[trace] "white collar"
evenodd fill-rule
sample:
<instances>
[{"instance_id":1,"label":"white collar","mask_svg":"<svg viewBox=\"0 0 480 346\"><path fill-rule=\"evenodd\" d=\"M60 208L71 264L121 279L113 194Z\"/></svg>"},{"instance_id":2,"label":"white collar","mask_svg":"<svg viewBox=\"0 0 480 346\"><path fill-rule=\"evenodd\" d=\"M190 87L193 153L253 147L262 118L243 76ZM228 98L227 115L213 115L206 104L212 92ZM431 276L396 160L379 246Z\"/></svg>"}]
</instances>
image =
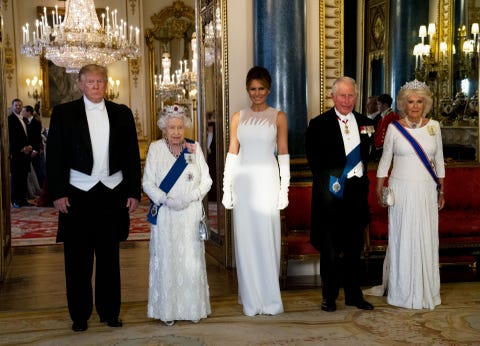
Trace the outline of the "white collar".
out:
<instances>
[{"instance_id":1,"label":"white collar","mask_svg":"<svg viewBox=\"0 0 480 346\"><path fill-rule=\"evenodd\" d=\"M85 96L83 97L85 105L87 111L99 110L102 111L105 109L105 102L103 99L102 101L98 103L94 103L91 101Z\"/></svg>"}]
</instances>

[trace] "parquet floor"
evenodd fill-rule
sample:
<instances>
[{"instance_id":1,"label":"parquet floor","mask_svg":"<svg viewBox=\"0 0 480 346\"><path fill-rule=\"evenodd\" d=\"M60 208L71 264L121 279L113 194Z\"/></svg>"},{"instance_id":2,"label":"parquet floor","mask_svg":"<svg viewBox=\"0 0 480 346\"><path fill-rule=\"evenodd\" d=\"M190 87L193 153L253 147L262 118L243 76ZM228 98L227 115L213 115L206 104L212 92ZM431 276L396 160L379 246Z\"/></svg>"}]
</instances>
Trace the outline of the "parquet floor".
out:
<instances>
[{"instance_id":1,"label":"parquet floor","mask_svg":"<svg viewBox=\"0 0 480 346\"><path fill-rule=\"evenodd\" d=\"M63 244L53 245L13 247L12 261L9 267L6 280L0 284L0 311L15 310L32 310L46 308L66 307L63 253ZM122 302L135 302L146 301L148 294L148 279L149 241L128 241L121 244L121 256ZM226 296L237 293L237 284L236 273L234 269L226 269L214 259L207 254L207 271L211 297ZM449 268L441 269L442 283L447 282L478 281L480 276L468 268ZM381 282L382 261L370 262L366 270L364 286L377 284ZM308 288L319 285L321 281L319 277L289 277L288 284L288 289Z\"/></svg>"},{"instance_id":2,"label":"parquet floor","mask_svg":"<svg viewBox=\"0 0 480 346\"><path fill-rule=\"evenodd\" d=\"M15 247L13 249L12 261L7 273L7 279L0 286L0 311L13 310L50 308L66 306L64 271L63 254L63 247L60 243L55 245ZM121 258L122 302L146 301L148 286L149 241L129 241L121 244ZM211 297L237 293L236 274L234 270L226 270L207 254L207 268Z\"/></svg>"}]
</instances>

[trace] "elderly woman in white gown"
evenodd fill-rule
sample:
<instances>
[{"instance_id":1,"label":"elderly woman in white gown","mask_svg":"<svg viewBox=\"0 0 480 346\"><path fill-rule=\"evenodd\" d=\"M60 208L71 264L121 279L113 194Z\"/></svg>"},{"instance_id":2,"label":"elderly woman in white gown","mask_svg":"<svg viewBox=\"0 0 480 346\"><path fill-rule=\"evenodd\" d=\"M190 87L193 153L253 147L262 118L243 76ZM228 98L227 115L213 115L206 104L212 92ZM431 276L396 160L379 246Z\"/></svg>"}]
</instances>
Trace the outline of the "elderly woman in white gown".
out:
<instances>
[{"instance_id":1,"label":"elderly woman in white gown","mask_svg":"<svg viewBox=\"0 0 480 346\"><path fill-rule=\"evenodd\" d=\"M176 320L188 320L196 322L210 314L209 288L207 279L204 243L199 236L199 222L202 216L202 200L211 188L212 182L207 164L199 144L184 138L185 128L191 126L191 120L187 116L183 107L176 105L164 107L158 125L163 133L164 138L152 143L148 150L143 179L143 190L156 206L156 224L151 224L148 308L148 317L159 319L169 326L174 324Z\"/></svg>"},{"instance_id":2,"label":"elderly woman in white gown","mask_svg":"<svg viewBox=\"0 0 480 346\"><path fill-rule=\"evenodd\" d=\"M387 186L392 190L388 214L388 248L384 265L383 284L366 291L365 294L383 295L387 291L387 302L391 305L414 309L433 308L441 303L440 290L438 219L438 211L445 206L445 198L443 193L445 172L440 124L436 121L426 117L432 106L432 94L425 83L415 80L405 84L397 95L397 106L403 118L396 123L390 124L386 134L383 153L378 166L376 191L378 202L386 207L382 192L393 159L393 165ZM413 138L415 144L419 145L425 155L425 160L421 159L422 155L417 153L408 137Z\"/></svg>"}]
</instances>

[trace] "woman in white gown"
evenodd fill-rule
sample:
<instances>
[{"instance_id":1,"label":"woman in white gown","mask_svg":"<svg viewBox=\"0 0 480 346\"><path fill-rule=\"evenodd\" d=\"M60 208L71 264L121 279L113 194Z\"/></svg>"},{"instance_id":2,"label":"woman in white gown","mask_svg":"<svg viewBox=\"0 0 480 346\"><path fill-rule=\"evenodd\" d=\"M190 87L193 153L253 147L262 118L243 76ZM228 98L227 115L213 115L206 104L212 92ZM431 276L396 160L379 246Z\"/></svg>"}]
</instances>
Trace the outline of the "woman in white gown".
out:
<instances>
[{"instance_id":1,"label":"woman in white gown","mask_svg":"<svg viewBox=\"0 0 480 346\"><path fill-rule=\"evenodd\" d=\"M152 143L148 150L143 179L143 189L153 203L158 204L157 222L151 226L148 306L148 317L162 320L166 325L173 325L176 320L189 320L196 322L210 314L209 289L206 270L204 242L200 240L198 227L202 214L202 200L212 185L208 167L198 142L186 141L184 137L185 127L191 126L191 120L186 116L185 111L181 106L174 105L164 107L157 126L163 131L164 138ZM163 191L159 186L177 160L182 155L187 165L169 191Z\"/></svg>"},{"instance_id":2,"label":"woman in white gown","mask_svg":"<svg viewBox=\"0 0 480 346\"><path fill-rule=\"evenodd\" d=\"M382 189L393 159L393 165L388 183L389 188L393 191L394 204L389 206L388 216L389 220L388 249L384 265L384 281L376 293L383 294L385 289L388 291L387 302L392 305L406 308L419 309L425 308L432 309L441 303L440 289L438 220L438 211L443 208L445 201L443 192L445 172L440 126L438 122L425 117L432 108L432 95L428 87L423 83L416 80L407 83L401 88L397 98L397 106L403 118L398 122L421 146L438 178L438 185L410 143L394 124L389 125L386 135L383 153L378 166L376 191L378 202L385 206L382 196Z\"/></svg>"},{"instance_id":3,"label":"woman in white gown","mask_svg":"<svg viewBox=\"0 0 480 346\"><path fill-rule=\"evenodd\" d=\"M271 85L270 73L263 67L255 66L247 73L246 88L251 101L251 106L233 114L231 120L230 143L225 166L223 188L224 193L222 203L228 209L233 209L233 217L236 267L239 291L239 303L243 305L244 314L250 316L259 314L274 315L283 312L279 281L281 237L280 220L280 210L288 206L288 190L290 175L288 148L288 127L286 113L268 106L267 99ZM274 155L277 150L278 156Z\"/></svg>"}]
</instances>

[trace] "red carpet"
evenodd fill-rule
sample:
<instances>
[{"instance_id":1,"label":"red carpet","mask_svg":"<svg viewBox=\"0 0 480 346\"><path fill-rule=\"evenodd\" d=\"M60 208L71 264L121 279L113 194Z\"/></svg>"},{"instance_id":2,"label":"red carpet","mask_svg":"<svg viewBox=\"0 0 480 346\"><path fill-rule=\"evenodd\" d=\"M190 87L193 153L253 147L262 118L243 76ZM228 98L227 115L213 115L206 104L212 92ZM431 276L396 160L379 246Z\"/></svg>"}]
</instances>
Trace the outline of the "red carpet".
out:
<instances>
[{"instance_id":1,"label":"red carpet","mask_svg":"<svg viewBox=\"0 0 480 346\"><path fill-rule=\"evenodd\" d=\"M16 209L11 208L11 219L12 241L12 246L41 245L54 244L56 240L58 212L52 207L24 207ZM131 222L129 240L149 240L150 226L146 219L146 215L149 207L143 201L136 211L130 215Z\"/></svg>"},{"instance_id":2,"label":"red carpet","mask_svg":"<svg viewBox=\"0 0 480 346\"><path fill-rule=\"evenodd\" d=\"M16 209L11 208L11 219L12 241L12 246L42 245L55 244L58 220L58 212L52 207L24 207ZM131 224L130 225L130 233L127 240L149 240L150 234L150 225L146 218L149 207L149 201L147 197L143 196L139 206L135 212L130 215ZM210 228L217 232L217 220L216 203L212 202L209 205L209 219L208 223ZM30 202L34 203L37 201L31 200Z\"/></svg>"}]
</instances>

